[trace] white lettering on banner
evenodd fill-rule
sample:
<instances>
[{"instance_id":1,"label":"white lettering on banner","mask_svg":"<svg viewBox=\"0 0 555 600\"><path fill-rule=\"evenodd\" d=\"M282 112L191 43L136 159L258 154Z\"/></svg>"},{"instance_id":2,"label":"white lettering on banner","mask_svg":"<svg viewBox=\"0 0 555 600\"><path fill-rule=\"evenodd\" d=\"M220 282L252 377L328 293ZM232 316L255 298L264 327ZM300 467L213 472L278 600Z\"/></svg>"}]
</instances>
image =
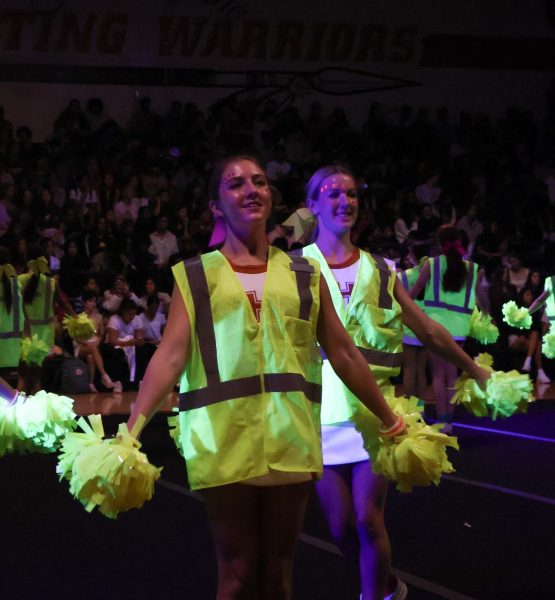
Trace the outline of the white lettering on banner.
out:
<instances>
[{"instance_id":1,"label":"white lettering on banner","mask_svg":"<svg viewBox=\"0 0 555 600\"><path fill-rule=\"evenodd\" d=\"M0 12L0 49L5 53L2 62L18 62L14 59L19 53L26 62L53 61L64 53L77 61L80 55L119 56L122 61L148 48L156 48L149 61L152 65L165 65L170 58L190 57L202 61L210 59L229 59L269 61L345 63L363 65L367 63L417 65L420 49L418 28L410 26L393 27L382 23L359 23L316 21L310 22L294 19L236 18L242 7L238 3L215 0L205 0L226 15L217 17L177 15L161 15L138 28L128 13L104 12L52 12L25 10L5 10Z\"/></svg>"}]
</instances>

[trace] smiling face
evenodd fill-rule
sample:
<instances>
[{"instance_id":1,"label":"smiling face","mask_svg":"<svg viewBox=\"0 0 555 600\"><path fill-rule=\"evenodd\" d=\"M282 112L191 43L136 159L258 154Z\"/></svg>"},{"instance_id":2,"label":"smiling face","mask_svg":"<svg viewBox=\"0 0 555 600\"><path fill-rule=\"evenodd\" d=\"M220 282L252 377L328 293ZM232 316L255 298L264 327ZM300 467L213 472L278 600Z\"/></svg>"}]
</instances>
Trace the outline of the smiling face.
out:
<instances>
[{"instance_id":1,"label":"smiling face","mask_svg":"<svg viewBox=\"0 0 555 600\"><path fill-rule=\"evenodd\" d=\"M358 200L356 186L354 180L350 175L339 173L323 179L319 187L316 199L309 199L309 207L312 213L318 217L318 228L337 234L342 234L351 229L355 223L358 215Z\"/></svg>"},{"instance_id":2,"label":"smiling face","mask_svg":"<svg viewBox=\"0 0 555 600\"><path fill-rule=\"evenodd\" d=\"M271 205L271 194L267 178L262 168L256 163L246 159L237 159L228 163L223 170L219 183L218 192L218 200L211 200L209 206L215 216L223 219L228 226L243 228L247 226L264 224L269 216Z\"/></svg>"}]
</instances>

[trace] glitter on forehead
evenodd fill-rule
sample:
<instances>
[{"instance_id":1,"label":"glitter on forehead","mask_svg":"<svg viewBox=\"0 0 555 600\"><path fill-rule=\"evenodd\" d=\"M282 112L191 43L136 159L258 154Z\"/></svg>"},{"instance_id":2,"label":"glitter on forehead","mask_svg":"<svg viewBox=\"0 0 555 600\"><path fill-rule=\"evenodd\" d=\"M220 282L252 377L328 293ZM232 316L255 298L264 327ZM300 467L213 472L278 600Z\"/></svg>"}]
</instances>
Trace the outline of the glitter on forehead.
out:
<instances>
[{"instance_id":1,"label":"glitter on forehead","mask_svg":"<svg viewBox=\"0 0 555 600\"><path fill-rule=\"evenodd\" d=\"M338 176L330 176L325 179L323 184L319 190L320 193L324 193L329 190L334 189L340 189L346 192L350 189L349 187L343 188L341 179L344 179L344 176L336 177Z\"/></svg>"},{"instance_id":2,"label":"glitter on forehead","mask_svg":"<svg viewBox=\"0 0 555 600\"><path fill-rule=\"evenodd\" d=\"M226 185L229 181L230 180L236 177L237 177L237 173L233 170L228 174L223 177L221 183L222 186Z\"/></svg>"}]
</instances>

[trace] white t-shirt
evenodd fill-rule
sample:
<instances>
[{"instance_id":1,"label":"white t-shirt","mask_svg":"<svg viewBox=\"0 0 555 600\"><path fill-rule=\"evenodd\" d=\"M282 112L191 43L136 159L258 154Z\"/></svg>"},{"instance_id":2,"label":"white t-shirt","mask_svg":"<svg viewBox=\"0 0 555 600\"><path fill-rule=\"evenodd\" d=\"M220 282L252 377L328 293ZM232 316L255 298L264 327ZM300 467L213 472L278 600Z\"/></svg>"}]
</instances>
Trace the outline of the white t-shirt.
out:
<instances>
[{"instance_id":1,"label":"white t-shirt","mask_svg":"<svg viewBox=\"0 0 555 600\"><path fill-rule=\"evenodd\" d=\"M130 322L126 324L119 315L115 314L110 317L107 327L116 330L118 333L118 338L121 339L127 336L131 336L134 337L136 330L143 329L143 325L141 320L139 316L135 316Z\"/></svg>"},{"instance_id":2,"label":"white t-shirt","mask_svg":"<svg viewBox=\"0 0 555 600\"><path fill-rule=\"evenodd\" d=\"M351 421L332 425L322 425L322 444L324 465L348 464L368 460L368 454L364 448L361 434L356 429ZM360 264L360 253L357 249L349 259L342 264L329 266L337 282L347 308L354 286Z\"/></svg>"},{"instance_id":3,"label":"white t-shirt","mask_svg":"<svg viewBox=\"0 0 555 600\"><path fill-rule=\"evenodd\" d=\"M139 315L144 333L145 340L150 341L151 343L160 341L162 336L162 331L166 323L166 318L164 314L158 311L152 321L148 319L145 313Z\"/></svg>"}]
</instances>

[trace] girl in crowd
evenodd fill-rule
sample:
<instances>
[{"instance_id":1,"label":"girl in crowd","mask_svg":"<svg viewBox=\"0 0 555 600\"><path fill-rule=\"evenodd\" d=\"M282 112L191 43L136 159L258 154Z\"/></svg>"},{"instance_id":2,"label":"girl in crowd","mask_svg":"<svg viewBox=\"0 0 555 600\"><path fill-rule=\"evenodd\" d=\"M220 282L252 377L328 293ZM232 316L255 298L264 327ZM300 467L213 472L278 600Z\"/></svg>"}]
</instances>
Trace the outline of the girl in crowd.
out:
<instances>
[{"instance_id":1,"label":"girl in crowd","mask_svg":"<svg viewBox=\"0 0 555 600\"><path fill-rule=\"evenodd\" d=\"M307 203L318 221L316 242L303 249L303 255L317 259L330 290L334 308L365 359L365 370L374 374L380 386L391 387L389 377L399 374L402 355L403 324L409 326L426 346L483 381L489 377L452 340L447 331L426 316L409 297L402 284L382 258L363 251L353 245L350 235L358 213L357 191L353 174L341 166L333 165L318 169L307 184ZM358 399L337 378L335 366L325 359L323 369L322 435L325 473L316 488L332 534L346 558L360 567L362 598L366 600L380 600L385 596L399 600L406 596L406 585L389 575L391 562L391 548L384 522L384 509L388 485L385 477L374 474L360 435L349 420L356 410Z\"/></svg>"},{"instance_id":2,"label":"girl in crowd","mask_svg":"<svg viewBox=\"0 0 555 600\"><path fill-rule=\"evenodd\" d=\"M76 356L87 363L89 378L89 390L95 394L97 390L94 383L96 368L100 372L101 378L101 382L107 389L114 389L114 392L119 393L122 391L122 385L120 381L113 382L104 367L104 362L99 350L99 345L102 341L104 337L104 324L102 315L97 311L97 295L91 290L85 290L82 295L83 306L85 313L93 323L95 327L95 334L87 340L75 340L76 348Z\"/></svg>"},{"instance_id":3,"label":"girl in crowd","mask_svg":"<svg viewBox=\"0 0 555 600\"><path fill-rule=\"evenodd\" d=\"M0 372L5 369L10 370L18 368L25 318L22 303L21 288L14 268L10 262L9 252L4 248L0 247Z\"/></svg>"},{"instance_id":4,"label":"girl in crowd","mask_svg":"<svg viewBox=\"0 0 555 600\"><path fill-rule=\"evenodd\" d=\"M38 340L44 342L52 351L55 341L55 304L65 313L75 317L73 309L61 293L55 279L51 277L47 258L39 247L34 247L29 250L28 257L28 272L18 276L22 290L23 307L29 326L30 336L37 335ZM29 393L35 393L40 387L40 367L35 365L24 365L21 370L18 388Z\"/></svg>"},{"instance_id":5,"label":"girl in crowd","mask_svg":"<svg viewBox=\"0 0 555 600\"><path fill-rule=\"evenodd\" d=\"M409 293L413 299L418 297L425 288L424 309L430 318L444 326L458 344L462 346L470 330L470 318L476 303L476 292L479 288L481 276L475 263L463 259L467 251L462 242L460 231L450 225L443 225L437 232L438 243L441 250L441 255L430 259L423 267L417 280ZM457 365L438 354L430 354L430 361L432 372L432 382L438 421L444 424L442 431L451 434L454 408L450 401L454 391L454 384L457 377Z\"/></svg>"},{"instance_id":6,"label":"girl in crowd","mask_svg":"<svg viewBox=\"0 0 555 600\"><path fill-rule=\"evenodd\" d=\"M110 346L117 349L121 349L125 355L129 371L129 375L128 380L131 382L140 381L143 373L138 371L136 367L138 362L142 364L137 355L137 348L144 346L144 332L141 319L137 314L137 305L131 298L124 298L120 304L117 314L111 316L108 322L107 329L107 340Z\"/></svg>"},{"instance_id":7,"label":"girl in crowd","mask_svg":"<svg viewBox=\"0 0 555 600\"><path fill-rule=\"evenodd\" d=\"M537 308L539 303L534 303L534 295L532 289L524 288L518 295L518 305L527 308L532 315L532 325L530 331L514 330L514 334L509 336L509 346L511 350L527 353L521 371L530 372L532 368L533 361L537 371L536 378L537 383L547 384L551 382L550 377L543 371L541 344L544 327L542 320L543 314ZM538 299L542 298L541 294Z\"/></svg>"},{"instance_id":8,"label":"girl in crowd","mask_svg":"<svg viewBox=\"0 0 555 600\"><path fill-rule=\"evenodd\" d=\"M144 295L140 297L139 303L146 311L148 298L153 295L157 297L159 301L158 310L166 315L167 315L171 299L170 295L164 292L158 290L158 286L154 277L148 277L145 282L144 287Z\"/></svg>"},{"instance_id":9,"label":"girl in crowd","mask_svg":"<svg viewBox=\"0 0 555 600\"><path fill-rule=\"evenodd\" d=\"M210 207L215 216L225 221L226 239L223 248L178 264L173 269L176 280L169 318L161 344L151 360L127 426L132 427L141 414L149 419L181 375L180 408L181 437L191 489L201 489L215 545L219 571L218 600L233 598L291 598L293 548L301 528L312 480L320 476L322 470L319 415L321 361L316 344L317 338L338 374L383 423L383 435L404 431L404 422L390 411L365 362L336 317L326 284L315 261L290 256L268 245L264 229L271 209L270 190L264 170L253 158L235 157L224 161L213 170L209 190Z\"/></svg>"}]
</instances>

